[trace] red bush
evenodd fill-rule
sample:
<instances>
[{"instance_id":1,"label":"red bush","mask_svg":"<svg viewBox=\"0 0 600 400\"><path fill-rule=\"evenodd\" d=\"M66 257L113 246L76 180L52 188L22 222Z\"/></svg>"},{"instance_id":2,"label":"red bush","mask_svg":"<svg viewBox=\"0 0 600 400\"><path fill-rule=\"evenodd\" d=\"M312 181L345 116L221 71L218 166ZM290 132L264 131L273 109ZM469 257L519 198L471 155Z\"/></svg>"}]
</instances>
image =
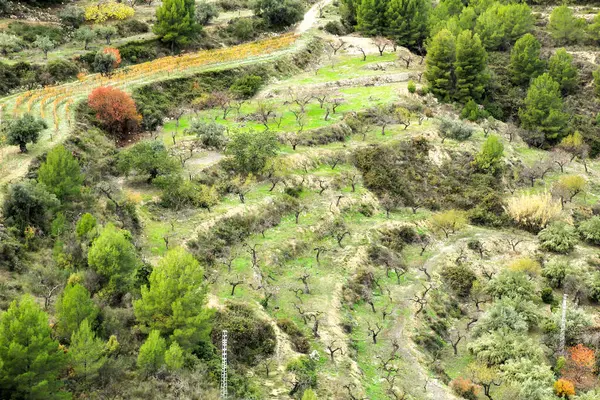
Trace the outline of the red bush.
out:
<instances>
[{"instance_id":1,"label":"red bush","mask_svg":"<svg viewBox=\"0 0 600 400\"><path fill-rule=\"evenodd\" d=\"M110 133L123 135L135 131L138 127L141 117L137 112L135 103L131 97L126 93L118 89L111 87L100 87L93 90L88 99L88 105L96 112L96 116L105 126Z\"/></svg>"},{"instance_id":2,"label":"red bush","mask_svg":"<svg viewBox=\"0 0 600 400\"><path fill-rule=\"evenodd\" d=\"M587 390L595 387L598 381L597 377L594 371L596 360L594 351L581 344L575 346L568 349L568 356L565 367L561 371L562 378L573 382L576 388L582 390Z\"/></svg>"}]
</instances>

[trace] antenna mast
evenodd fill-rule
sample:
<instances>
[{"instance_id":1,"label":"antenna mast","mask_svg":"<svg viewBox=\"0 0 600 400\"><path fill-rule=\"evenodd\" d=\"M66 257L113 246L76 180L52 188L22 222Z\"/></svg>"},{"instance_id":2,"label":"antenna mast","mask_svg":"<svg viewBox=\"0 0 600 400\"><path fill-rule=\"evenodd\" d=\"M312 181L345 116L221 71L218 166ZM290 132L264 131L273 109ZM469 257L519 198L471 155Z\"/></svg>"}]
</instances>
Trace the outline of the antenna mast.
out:
<instances>
[{"instance_id":1,"label":"antenna mast","mask_svg":"<svg viewBox=\"0 0 600 400\"><path fill-rule=\"evenodd\" d=\"M226 400L228 396L227 365L227 330L223 330L222 335L222 360L221 383L221 398Z\"/></svg>"}]
</instances>

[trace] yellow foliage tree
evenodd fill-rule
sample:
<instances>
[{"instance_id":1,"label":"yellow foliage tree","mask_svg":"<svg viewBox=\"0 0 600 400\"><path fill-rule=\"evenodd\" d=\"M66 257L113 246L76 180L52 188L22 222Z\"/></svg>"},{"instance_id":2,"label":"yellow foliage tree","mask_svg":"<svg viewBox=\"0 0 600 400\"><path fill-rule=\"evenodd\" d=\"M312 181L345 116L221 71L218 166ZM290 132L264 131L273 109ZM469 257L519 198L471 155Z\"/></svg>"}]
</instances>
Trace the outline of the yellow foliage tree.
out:
<instances>
[{"instance_id":1,"label":"yellow foliage tree","mask_svg":"<svg viewBox=\"0 0 600 400\"><path fill-rule=\"evenodd\" d=\"M435 214L431 217L430 222L431 229L435 232L443 232L446 238L448 238L450 233L454 233L458 230L462 229L466 225L467 221L467 217L465 211L455 210L454 209Z\"/></svg>"},{"instance_id":2,"label":"yellow foliage tree","mask_svg":"<svg viewBox=\"0 0 600 400\"><path fill-rule=\"evenodd\" d=\"M538 276L541 272L541 267L540 263L530 258L526 257L524 258L520 258L512 262L508 267L511 271L523 272L531 276Z\"/></svg>"}]
</instances>

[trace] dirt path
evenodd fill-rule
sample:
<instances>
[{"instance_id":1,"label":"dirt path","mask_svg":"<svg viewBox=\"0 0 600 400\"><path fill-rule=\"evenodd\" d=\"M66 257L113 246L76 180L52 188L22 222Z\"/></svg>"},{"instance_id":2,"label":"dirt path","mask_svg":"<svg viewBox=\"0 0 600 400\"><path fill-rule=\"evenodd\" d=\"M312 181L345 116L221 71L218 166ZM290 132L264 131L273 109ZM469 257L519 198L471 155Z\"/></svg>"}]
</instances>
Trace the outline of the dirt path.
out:
<instances>
[{"instance_id":1,"label":"dirt path","mask_svg":"<svg viewBox=\"0 0 600 400\"><path fill-rule=\"evenodd\" d=\"M297 27L295 31L298 34L302 34L306 32L315 26L320 14L320 10L328 5L332 0L321 0L316 3L306 12L302 21Z\"/></svg>"}]
</instances>

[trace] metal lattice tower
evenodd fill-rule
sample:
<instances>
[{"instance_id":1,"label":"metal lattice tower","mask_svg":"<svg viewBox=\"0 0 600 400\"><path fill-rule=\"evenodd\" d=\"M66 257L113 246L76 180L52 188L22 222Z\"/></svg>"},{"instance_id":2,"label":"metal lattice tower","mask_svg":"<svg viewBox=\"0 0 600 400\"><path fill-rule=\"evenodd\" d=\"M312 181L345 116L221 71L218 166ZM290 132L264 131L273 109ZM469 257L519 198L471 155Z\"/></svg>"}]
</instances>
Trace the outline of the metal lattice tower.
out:
<instances>
[{"instance_id":1,"label":"metal lattice tower","mask_svg":"<svg viewBox=\"0 0 600 400\"><path fill-rule=\"evenodd\" d=\"M227 366L227 330L222 331L222 360L221 383L221 398L225 400L228 396Z\"/></svg>"},{"instance_id":2,"label":"metal lattice tower","mask_svg":"<svg viewBox=\"0 0 600 400\"><path fill-rule=\"evenodd\" d=\"M563 296L562 307L562 311L560 331L560 335L559 354L564 356L565 354L565 347L566 327L566 323L567 301L567 296L566 292Z\"/></svg>"}]
</instances>

